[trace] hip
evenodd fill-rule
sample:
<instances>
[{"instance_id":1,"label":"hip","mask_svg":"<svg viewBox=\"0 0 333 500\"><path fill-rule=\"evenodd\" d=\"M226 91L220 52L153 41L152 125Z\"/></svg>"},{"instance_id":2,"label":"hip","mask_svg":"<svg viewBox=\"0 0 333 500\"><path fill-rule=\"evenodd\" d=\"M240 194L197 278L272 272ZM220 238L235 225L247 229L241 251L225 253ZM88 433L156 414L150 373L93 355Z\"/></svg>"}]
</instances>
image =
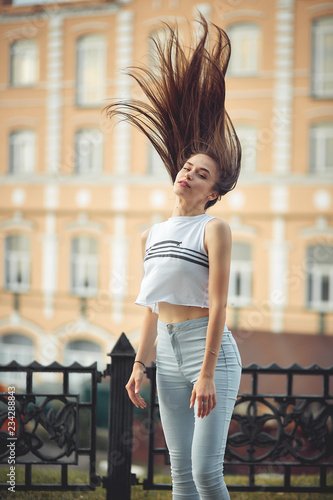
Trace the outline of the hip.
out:
<instances>
[{"instance_id":1,"label":"hip","mask_svg":"<svg viewBox=\"0 0 333 500\"><path fill-rule=\"evenodd\" d=\"M200 371L205 353L207 328L209 319L207 316L195 319L177 323L164 323L158 319L157 364L158 369L168 371L177 368L187 372ZM223 333L221 346L218 355L217 365L215 371L235 368L241 370L242 363L237 344L231 332L225 323L223 329Z\"/></svg>"}]
</instances>

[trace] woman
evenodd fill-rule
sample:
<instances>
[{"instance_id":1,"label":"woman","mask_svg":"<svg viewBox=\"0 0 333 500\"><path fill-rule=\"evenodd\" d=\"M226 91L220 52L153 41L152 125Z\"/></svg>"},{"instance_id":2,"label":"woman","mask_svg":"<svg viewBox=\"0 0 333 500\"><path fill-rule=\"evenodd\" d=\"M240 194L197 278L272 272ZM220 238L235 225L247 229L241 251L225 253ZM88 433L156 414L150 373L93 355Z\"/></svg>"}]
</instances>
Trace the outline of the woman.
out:
<instances>
[{"instance_id":1,"label":"woman","mask_svg":"<svg viewBox=\"0 0 333 500\"><path fill-rule=\"evenodd\" d=\"M167 41L164 45L158 40L153 40L157 50L159 71L152 72L145 68L135 68L130 74L138 82L148 101L132 100L112 103L107 109L110 116L119 115L132 123L147 136L161 157L173 181L175 200L172 216L166 221L152 226L141 236L145 273L136 303L146 307L140 341L131 376L126 387L130 398L137 407L143 408L147 405L139 393L147 360L157 337L157 387L162 424L171 460L173 499L218 500L230 498L223 477L223 461L228 429L240 382L241 362L237 346L225 322L232 239L229 225L225 220L206 214L206 210L222 196L235 187L239 175L241 152L240 145L231 122L225 110L225 75L230 55L229 39L223 30L212 24L217 36L210 50L208 46L209 25L201 15L202 32L198 43L186 53L182 48L176 31L167 25Z\"/></svg>"}]
</instances>

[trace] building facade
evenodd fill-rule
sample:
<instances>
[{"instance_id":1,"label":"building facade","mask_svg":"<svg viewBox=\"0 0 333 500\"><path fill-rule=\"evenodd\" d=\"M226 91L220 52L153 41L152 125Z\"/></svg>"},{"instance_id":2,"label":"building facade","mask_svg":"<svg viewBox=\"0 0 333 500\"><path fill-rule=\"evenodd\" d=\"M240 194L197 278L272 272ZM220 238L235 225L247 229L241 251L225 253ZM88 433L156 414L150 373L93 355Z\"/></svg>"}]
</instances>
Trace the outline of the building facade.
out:
<instances>
[{"instance_id":1,"label":"building facade","mask_svg":"<svg viewBox=\"0 0 333 500\"><path fill-rule=\"evenodd\" d=\"M177 21L184 43L196 28L197 10L228 32L233 50L227 77L227 108L243 145L242 171L237 186L209 211L230 222L233 244L226 325L242 339L252 332L322 335L333 335L333 6L321 0L217 0L198 3L194 0L147 0L34 2L26 0L0 1L0 67L0 220L1 242L0 363L15 359L25 364L34 359L45 365L55 360L67 364L76 361L89 364L96 360L102 366L122 330L136 347L144 308L134 305L142 277L141 234L150 224L169 218L173 204L173 191L159 159L142 135L123 122L113 127L101 111L111 98L139 95L139 91L122 70L134 63L153 64L153 49L147 37L161 28L163 21Z\"/></svg>"}]
</instances>

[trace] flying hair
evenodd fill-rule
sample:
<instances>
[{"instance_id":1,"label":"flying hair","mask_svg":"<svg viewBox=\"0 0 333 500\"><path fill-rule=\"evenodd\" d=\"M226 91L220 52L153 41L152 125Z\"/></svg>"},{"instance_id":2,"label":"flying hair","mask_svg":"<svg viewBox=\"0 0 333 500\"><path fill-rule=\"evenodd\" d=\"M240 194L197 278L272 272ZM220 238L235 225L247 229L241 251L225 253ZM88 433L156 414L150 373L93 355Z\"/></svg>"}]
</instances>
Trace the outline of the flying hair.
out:
<instances>
[{"instance_id":1,"label":"flying hair","mask_svg":"<svg viewBox=\"0 0 333 500\"><path fill-rule=\"evenodd\" d=\"M230 41L224 30L212 23L208 23L200 13L200 34L192 47L185 49L180 42L177 26L173 27L164 23L166 36L162 41L156 34L149 37L156 48L156 58L153 69L143 66L132 66L127 69L127 74L137 82L146 99L142 100L138 99L115 100L104 108L108 117L112 118L116 116L130 123L146 135L162 160L173 182L185 162L192 156L199 153L207 155L216 161L219 167L219 176L214 188L219 194L218 200L235 187L240 173L241 155L241 146L232 123L225 108L226 85L225 78L231 51ZM207 201L205 209L215 204L216 200ZM214 41L210 35L215 34Z\"/></svg>"}]
</instances>

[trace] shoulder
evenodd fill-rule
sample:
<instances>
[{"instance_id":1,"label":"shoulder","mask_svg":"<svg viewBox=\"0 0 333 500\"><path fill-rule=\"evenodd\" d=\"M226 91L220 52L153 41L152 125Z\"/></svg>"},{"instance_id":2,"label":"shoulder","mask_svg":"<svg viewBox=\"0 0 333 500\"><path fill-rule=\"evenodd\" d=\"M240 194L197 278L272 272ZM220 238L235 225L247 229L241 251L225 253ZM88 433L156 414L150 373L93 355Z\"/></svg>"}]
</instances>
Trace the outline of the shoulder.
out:
<instances>
[{"instance_id":1,"label":"shoulder","mask_svg":"<svg viewBox=\"0 0 333 500\"><path fill-rule=\"evenodd\" d=\"M141 238L141 243L144 244L146 243L148 236L152 228L152 226L148 228L142 233Z\"/></svg>"},{"instance_id":2,"label":"shoulder","mask_svg":"<svg viewBox=\"0 0 333 500\"><path fill-rule=\"evenodd\" d=\"M223 219L218 218L214 218L207 222L205 232L205 246L208 251L210 247L218 245L224 245L231 246L232 240L232 234L230 226L228 222Z\"/></svg>"},{"instance_id":3,"label":"shoulder","mask_svg":"<svg viewBox=\"0 0 333 500\"><path fill-rule=\"evenodd\" d=\"M149 235L152 228L153 227L149 227L142 233L141 238L141 249L142 257L144 258L146 250L146 245L147 239Z\"/></svg>"},{"instance_id":4,"label":"shoulder","mask_svg":"<svg viewBox=\"0 0 333 500\"><path fill-rule=\"evenodd\" d=\"M222 237L220 236L231 238L231 229L229 223L223 219L219 218L214 218L207 222L206 227L206 236L209 237Z\"/></svg>"}]
</instances>

